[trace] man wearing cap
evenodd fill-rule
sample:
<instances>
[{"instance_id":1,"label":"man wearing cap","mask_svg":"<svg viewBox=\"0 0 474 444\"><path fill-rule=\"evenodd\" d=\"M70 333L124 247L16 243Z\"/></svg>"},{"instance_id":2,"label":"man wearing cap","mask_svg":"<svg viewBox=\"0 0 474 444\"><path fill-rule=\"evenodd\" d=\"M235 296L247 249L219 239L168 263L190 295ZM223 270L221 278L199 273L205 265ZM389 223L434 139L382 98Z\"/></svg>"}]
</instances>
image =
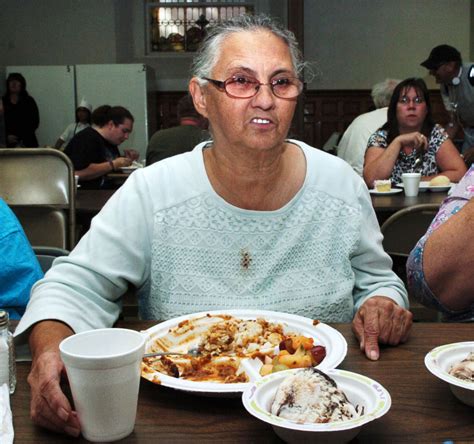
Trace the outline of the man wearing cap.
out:
<instances>
[{"instance_id":1,"label":"man wearing cap","mask_svg":"<svg viewBox=\"0 0 474 444\"><path fill-rule=\"evenodd\" d=\"M430 74L434 76L436 80L440 85L440 90L445 107L451 116L451 120L446 129L452 139L458 131L461 125L464 132L464 141L462 149L463 154L470 147L474 146L474 64L470 63L462 63L461 53L455 48L448 45L444 44L433 48L428 58L420 64L428 69Z\"/></svg>"}]
</instances>

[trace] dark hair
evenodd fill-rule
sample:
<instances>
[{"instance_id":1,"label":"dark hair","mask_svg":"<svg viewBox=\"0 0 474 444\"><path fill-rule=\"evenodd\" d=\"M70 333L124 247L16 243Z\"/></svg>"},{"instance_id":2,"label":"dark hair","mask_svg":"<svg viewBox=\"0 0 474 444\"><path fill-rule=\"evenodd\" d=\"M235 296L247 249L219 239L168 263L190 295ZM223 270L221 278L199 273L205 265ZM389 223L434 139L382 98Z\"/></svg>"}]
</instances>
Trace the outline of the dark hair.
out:
<instances>
[{"instance_id":1,"label":"dark hair","mask_svg":"<svg viewBox=\"0 0 474 444\"><path fill-rule=\"evenodd\" d=\"M187 94L181 98L178 102L177 107L177 116L179 120L185 117L189 117L199 119L203 117L196 111L191 95Z\"/></svg>"},{"instance_id":2,"label":"dark hair","mask_svg":"<svg viewBox=\"0 0 474 444\"><path fill-rule=\"evenodd\" d=\"M109 121L113 121L114 125L117 126L123 123L125 119L130 119L133 123L134 118L130 112L125 108L121 106L102 105L95 109L92 114L91 118L93 124L99 127L104 127Z\"/></svg>"},{"instance_id":3,"label":"dark hair","mask_svg":"<svg viewBox=\"0 0 474 444\"><path fill-rule=\"evenodd\" d=\"M79 121L78 112L80 110L85 110L87 113L87 123L90 124L91 124L91 112L88 108L82 107L78 107L76 110L75 117L76 115L76 123L80 122Z\"/></svg>"},{"instance_id":4,"label":"dark hair","mask_svg":"<svg viewBox=\"0 0 474 444\"><path fill-rule=\"evenodd\" d=\"M397 118L397 105L402 94L409 89L413 88L419 96L423 98L426 104L427 114L422 125L421 132L423 134L428 138L429 138L434 125L431 109L431 105L428 88L422 78L408 78L401 82L395 87L389 105L387 113L387 122L382 127L382 129L387 131L387 144L390 144L399 134L399 126Z\"/></svg>"},{"instance_id":5,"label":"dark hair","mask_svg":"<svg viewBox=\"0 0 474 444\"><path fill-rule=\"evenodd\" d=\"M10 96L9 83L14 80L18 81L21 85L21 90L19 94L21 96L27 96L29 95L26 89L26 80L22 74L17 72L13 72L8 75L8 76L6 80L6 92L4 96L4 97L8 97Z\"/></svg>"}]
</instances>

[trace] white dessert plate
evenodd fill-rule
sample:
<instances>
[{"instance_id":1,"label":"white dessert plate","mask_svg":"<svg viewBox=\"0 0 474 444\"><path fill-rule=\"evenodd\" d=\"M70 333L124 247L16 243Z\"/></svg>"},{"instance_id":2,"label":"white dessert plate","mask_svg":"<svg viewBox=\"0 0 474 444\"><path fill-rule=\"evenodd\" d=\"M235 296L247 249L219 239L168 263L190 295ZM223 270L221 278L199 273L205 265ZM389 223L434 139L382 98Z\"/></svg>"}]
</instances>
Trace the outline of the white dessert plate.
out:
<instances>
[{"instance_id":1,"label":"white dessert plate","mask_svg":"<svg viewBox=\"0 0 474 444\"><path fill-rule=\"evenodd\" d=\"M448 383L452 392L459 400L468 405L474 406L474 382L465 381L448 373L451 367L465 359L471 352L474 352L474 341L469 341L465 342L461 342L448 344L437 347L430 351L425 357L425 365L431 373L440 379Z\"/></svg>"},{"instance_id":2,"label":"white dessert plate","mask_svg":"<svg viewBox=\"0 0 474 444\"><path fill-rule=\"evenodd\" d=\"M374 189L370 189L369 192L370 194L377 195L390 195L399 193L403 191L404 190L393 188L389 191L383 192L378 191Z\"/></svg>"},{"instance_id":3,"label":"white dessert plate","mask_svg":"<svg viewBox=\"0 0 474 444\"><path fill-rule=\"evenodd\" d=\"M452 185L452 183L446 186L431 186L429 181L421 181L419 187L419 192L431 191L434 192L441 192L446 191L450 189ZM404 187L403 183L400 183L396 184L397 187L404 188Z\"/></svg>"},{"instance_id":4,"label":"white dessert plate","mask_svg":"<svg viewBox=\"0 0 474 444\"><path fill-rule=\"evenodd\" d=\"M124 173L131 173L139 168L139 167L134 166L131 166L127 167L121 167L120 170Z\"/></svg>"},{"instance_id":5,"label":"white dessert plate","mask_svg":"<svg viewBox=\"0 0 474 444\"><path fill-rule=\"evenodd\" d=\"M391 406L391 397L388 391L380 384L374 380L362 375L344 370L334 369L324 372L336 382L338 386L346 395L348 399L359 411L363 408L363 416L349 420L325 423L297 423L277 416L270 413L272 404L278 387L289 374L299 370L295 369L271 374L255 382L243 392L242 399L244 406L250 414L263 421L272 425L278 436L288 443L330 442L339 443L347 442L355 437L363 425L376 419L387 413Z\"/></svg>"},{"instance_id":6,"label":"white dessert plate","mask_svg":"<svg viewBox=\"0 0 474 444\"><path fill-rule=\"evenodd\" d=\"M324 371L337 367L343 360L347 353L347 342L341 333L328 325L320 322L315 325L313 320L305 317L279 312L259 310L221 310L202 312L178 317L156 325L142 332L147 338L145 349L145 353L149 352L155 344L155 352L157 339L166 340L169 330L177 326L182 322L210 316L229 315L235 318L248 320L262 318L269 322L279 323L283 325L285 333L293 333L313 338L315 345L323 345L326 349L326 358L316 367ZM256 380L261 378L259 371L262 364L259 359L247 360L241 364L251 382L237 383L202 382L173 377L142 364L142 377L154 383L180 390L213 396L234 396L239 395ZM194 335L188 342L179 346L175 351L183 351L183 347L188 349L199 342L199 338Z\"/></svg>"}]
</instances>

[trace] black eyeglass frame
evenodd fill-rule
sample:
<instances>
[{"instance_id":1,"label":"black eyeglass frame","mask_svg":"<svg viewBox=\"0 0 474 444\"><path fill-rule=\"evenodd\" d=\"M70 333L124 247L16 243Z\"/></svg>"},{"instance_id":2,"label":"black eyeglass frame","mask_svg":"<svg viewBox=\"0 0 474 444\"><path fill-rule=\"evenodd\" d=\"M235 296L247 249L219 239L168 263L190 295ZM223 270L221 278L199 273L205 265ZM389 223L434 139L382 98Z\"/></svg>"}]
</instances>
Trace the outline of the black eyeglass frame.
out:
<instances>
[{"instance_id":1,"label":"black eyeglass frame","mask_svg":"<svg viewBox=\"0 0 474 444\"><path fill-rule=\"evenodd\" d=\"M252 95L244 97L239 96L235 96L229 93L226 88L228 84L236 82L237 77L233 76L223 81L221 81L205 77L202 77L202 79L210 82L216 86L219 89L225 92L229 97L239 99L248 99L254 97L258 92L261 86L269 85L273 95L281 99L288 100L292 100L296 98L303 92L304 86L303 82L299 79L295 77L288 77L288 79L296 80L298 87L298 93L296 96L288 97L282 97L275 93L274 88L275 85L271 82L265 83L260 82L256 79L250 83L255 83L255 91Z\"/></svg>"}]
</instances>

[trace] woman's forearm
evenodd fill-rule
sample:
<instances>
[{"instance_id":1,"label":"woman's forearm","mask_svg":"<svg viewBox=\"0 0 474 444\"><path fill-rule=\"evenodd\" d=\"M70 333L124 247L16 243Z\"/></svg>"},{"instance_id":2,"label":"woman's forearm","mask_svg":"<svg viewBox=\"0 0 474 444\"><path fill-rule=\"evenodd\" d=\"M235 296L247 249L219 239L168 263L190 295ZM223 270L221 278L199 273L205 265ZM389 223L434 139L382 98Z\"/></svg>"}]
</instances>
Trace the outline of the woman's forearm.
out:
<instances>
[{"instance_id":1,"label":"woman's forearm","mask_svg":"<svg viewBox=\"0 0 474 444\"><path fill-rule=\"evenodd\" d=\"M387 148L380 152L381 148L369 147L366 153L363 174L366 184L372 188L374 180L382 179L386 179L390 177L400 152L401 146L400 142L395 138Z\"/></svg>"}]
</instances>

